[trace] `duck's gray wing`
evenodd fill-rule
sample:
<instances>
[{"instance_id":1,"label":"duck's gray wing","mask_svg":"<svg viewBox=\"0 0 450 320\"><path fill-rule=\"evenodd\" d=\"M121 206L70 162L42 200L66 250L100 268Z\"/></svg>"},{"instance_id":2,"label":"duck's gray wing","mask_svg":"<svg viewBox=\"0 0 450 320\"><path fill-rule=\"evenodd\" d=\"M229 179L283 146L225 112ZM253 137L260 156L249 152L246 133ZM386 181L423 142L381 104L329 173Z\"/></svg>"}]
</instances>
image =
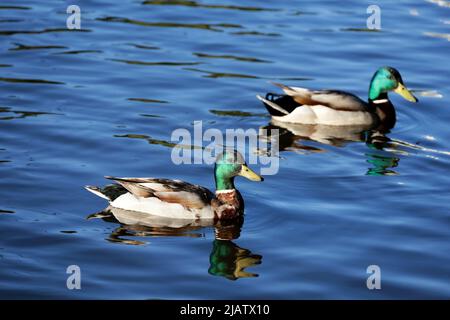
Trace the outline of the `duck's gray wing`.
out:
<instances>
[{"instance_id":1,"label":"duck's gray wing","mask_svg":"<svg viewBox=\"0 0 450 320\"><path fill-rule=\"evenodd\" d=\"M286 94L292 97L295 101L301 105L306 105L310 106L319 105L323 105L336 110L347 111L369 111L367 103L355 95L344 91L336 90L311 90L304 88L287 86L277 83L273 83L283 89Z\"/></svg>"},{"instance_id":2,"label":"duck's gray wing","mask_svg":"<svg viewBox=\"0 0 450 320\"><path fill-rule=\"evenodd\" d=\"M106 178L114 181L118 183L126 189L136 197L141 198L156 197L165 202L172 203L178 203L182 205L186 208L191 208L200 209L211 204L211 200L215 197L211 191L204 187L179 180L175 180L158 178L120 178L107 176Z\"/></svg>"}]
</instances>

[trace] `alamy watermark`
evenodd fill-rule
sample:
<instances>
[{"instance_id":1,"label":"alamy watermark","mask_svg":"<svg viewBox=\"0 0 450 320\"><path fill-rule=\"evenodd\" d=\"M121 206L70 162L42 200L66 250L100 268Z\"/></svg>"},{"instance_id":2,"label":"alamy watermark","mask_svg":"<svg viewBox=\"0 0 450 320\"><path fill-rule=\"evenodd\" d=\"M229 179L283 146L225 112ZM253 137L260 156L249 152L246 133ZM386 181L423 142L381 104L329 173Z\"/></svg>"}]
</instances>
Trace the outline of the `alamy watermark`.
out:
<instances>
[{"instance_id":1,"label":"alamy watermark","mask_svg":"<svg viewBox=\"0 0 450 320\"><path fill-rule=\"evenodd\" d=\"M69 5L66 10L66 13L71 15L67 18L66 23L66 25L69 30L80 30L81 28L81 10L79 6L75 5Z\"/></svg>"},{"instance_id":2,"label":"alamy watermark","mask_svg":"<svg viewBox=\"0 0 450 320\"><path fill-rule=\"evenodd\" d=\"M172 162L177 165L182 164L214 164L216 157L225 149L235 149L241 153L249 165L261 165L260 171L261 175L273 175L279 172L279 129L260 129L259 132L254 129L249 129L245 130L241 128L233 129L226 129L225 132L215 128L211 128L203 130L203 121L195 121L193 125L193 132L184 128L180 128L173 131L171 137L171 141L177 144L172 150L171 157Z\"/></svg>"},{"instance_id":3,"label":"alamy watermark","mask_svg":"<svg viewBox=\"0 0 450 320\"><path fill-rule=\"evenodd\" d=\"M380 290L381 288L381 270L379 266L377 265L369 265L366 270L367 274L371 275L367 278L366 285L369 290L373 290L375 289Z\"/></svg>"},{"instance_id":4,"label":"alamy watermark","mask_svg":"<svg viewBox=\"0 0 450 320\"><path fill-rule=\"evenodd\" d=\"M366 12L367 14L371 14L367 19L366 24L368 29L371 30L381 30L381 10L379 6L377 5L371 5L367 7Z\"/></svg>"},{"instance_id":5,"label":"alamy watermark","mask_svg":"<svg viewBox=\"0 0 450 320\"><path fill-rule=\"evenodd\" d=\"M80 290L81 288L81 270L79 266L77 265L71 265L67 267L66 272L66 273L71 275L66 279L66 285L69 290L75 290L73 289Z\"/></svg>"}]
</instances>

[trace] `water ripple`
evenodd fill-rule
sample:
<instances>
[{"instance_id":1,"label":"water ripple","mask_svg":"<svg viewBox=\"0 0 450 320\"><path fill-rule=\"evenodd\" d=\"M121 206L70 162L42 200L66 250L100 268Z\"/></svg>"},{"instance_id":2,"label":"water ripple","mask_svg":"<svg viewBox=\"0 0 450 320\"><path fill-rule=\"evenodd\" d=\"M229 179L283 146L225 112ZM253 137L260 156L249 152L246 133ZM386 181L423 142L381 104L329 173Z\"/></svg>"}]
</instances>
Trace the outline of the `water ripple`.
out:
<instances>
[{"instance_id":1,"label":"water ripple","mask_svg":"<svg viewBox=\"0 0 450 320\"><path fill-rule=\"evenodd\" d=\"M164 104L169 103L168 101L155 99L143 98L129 98L126 100L133 101L147 103L153 103Z\"/></svg>"},{"instance_id":2,"label":"water ripple","mask_svg":"<svg viewBox=\"0 0 450 320\"><path fill-rule=\"evenodd\" d=\"M148 22L119 17L105 17L101 18L97 18L98 21L111 22L115 22L131 24L148 27L176 28L185 28L206 30L218 32L223 32L222 28L242 28L242 26L237 24L220 23L214 24L183 23L167 22Z\"/></svg>"},{"instance_id":3,"label":"water ripple","mask_svg":"<svg viewBox=\"0 0 450 320\"><path fill-rule=\"evenodd\" d=\"M187 0L147 0L141 4L148 5L166 5L179 6L194 7L212 9L223 9L232 10L249 11L253 11L257 12L262 11L279 11L279 9L265 8L258 7L242 6L231 5L201 4L195 1Z\"/></svg>"},{"instance_id":4,"label":"water ripple","mask_svg":"<svg viewBox=\"0 0 450 320\"><path fill-rule=\"evenodd\" d=\"M119 62L134 65L155 66L186 66L197 65L202 64L199 62L173 62L169 61L151 62L133 60L117 59L108 59L111 61Z\"/></svg>"},{"instance_id":5,"label":"water ripple","mask_svg":"<svg viewBox=\"0 0 450 320\"><path fill-rule=\"evenodd\" d=\"M210 78L238 78L255 79L259 79L259 77L252 75L243 74L235 73L215 72L193 68L184 68L184 70L207 74L203 77Z\"/></svg>"},{"instance_id":6,"label":"water ripple","mask_svg":"<svg viewBox=\"0 0 450 320\"><path fill-rule=\"evenodd\" d=\"M263 63L271 63L271 61L265 60L249 57L244 57L232 55L217 55L202 53L193 53L193 55L194 55L201 58L223 59L233 60L240 61L248 62Z\"/></svg>"},{"instance_id":7,"label":"water ripple","mask_svg":"<svg viewBox=\"0 0 450 320\"><path fill-rule=\"evenodd\" d=\"M13 51L32 50L52 49L64 49L68 48L66 46L56 45L44 45L34 46L26 45L18 43L14 43L15 47L8 50Z\"/></svg>"},{"instance_id":8,"label":"water ripple","mask_svg":"<svg viewBox=\"0 0 450 320\"><path fill-rule=\"evenodd\" d=\"M14 78L10 78L0 77L0 81L14 83L21 83L40 84L65 84L64 82L54 81L39 79L26 79Z\"/></svg>"},{"instance_id":9,"label":"water ripple","mask_svg":"<svg viewBox=\"0 0 450 320\"><path fill-rule=\"evenodd\" d=\"M78 29L70 30L66 28L47 28L49 29L37 30L4 30L0 31L0 35L4 35L8 36L18 34L43 34L49 33L70 32L91 32L91 30L87 29Z\"/></svg>"}]
</instances>

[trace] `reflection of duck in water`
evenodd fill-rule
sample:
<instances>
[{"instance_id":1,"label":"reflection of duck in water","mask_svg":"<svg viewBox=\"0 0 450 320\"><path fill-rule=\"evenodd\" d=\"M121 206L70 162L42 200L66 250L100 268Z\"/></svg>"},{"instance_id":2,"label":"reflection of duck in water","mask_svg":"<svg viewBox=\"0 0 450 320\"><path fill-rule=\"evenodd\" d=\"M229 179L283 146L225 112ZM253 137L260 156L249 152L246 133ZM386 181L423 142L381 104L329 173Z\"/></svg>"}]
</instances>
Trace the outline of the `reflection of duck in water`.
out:
<instances>
[{"instance_id":1,"label":"reflection of duck in water","mask_svg":"<svg viewBox=\"0 0 450 320\"><path fill-rule=\"evenodd\" d=\"M239 247L231 241L217 240L217 239L213 241L213 248L210 257L210 267L208 271L212 275L225 277L231 280L237 280L238 278L251 277L257 277L257 274L246 272L245 269L252 266L257 265L261 263L262 256L256 254L252 254L249 250Z\"/></svg>"},{"instance_id":2,"label":"reflection of duck in water","mask_svg":"<svg viewBox=\"0 0 450 320\"><path fill-rule=\"evenodd\" d=\"M338 126L320 125L310 125L290 123L285 123L274 120L272 120L270 124L260 129L279 129L279 144L280 150L285 150L290 148L295 149L302 149L308 151L323 151L317 148L300 144L301 140L307 140L316 141L325 145L342 146L349 142L360 142L365 141L365 133L368 128L364 126L346 126L342 127Z\"/></svg>"},{"instance_id":3,"label":"reflection of duck in water","mask_svg":"<svg viewBox=\"0 0 450 320\"><path fill-rule=\"evenodd\" d=\"M390 168L396 168L399 164L400 158L393 155L392 152L384 152L384 148L392 147L391 139L381 132L377 131L367 131L366 134L366 138L365 142L370 151L365 154L367 158L367 162L374 167L369 168L366 175L378 176L383 175L397 175L398 173Z\"/></svg>"},{"instance_id":4,"label":"reflection of duck in water","mask_svg":"<svg viewBox=\"0 0 450 320\"><path fill-rule=\"evenodd\" d=\"M231 219L239 216L243 213L244 203L242 197L234 185L234 177L242 176L254 181L260 181L264 179L248 168L242 155L236 151L225 151L217 157L215 168L216 193L214 194L206 188L179 180L151 178L122 178L106 177L120 184L101 188L90 186L86 187L87 190L109 201L112 207L141 213L141 218L145 219L145 214L150 214L169 218L184 219Z\"/></svg>"},{"instance_id":5,"label":"reflection of duck in water","mask_svg":"<svg viewBox=\"0 0 450 320\"><path fill-rule=\"evenodd\" d=\"M247 267L251 267L261 263L262 256L253 253L249 250L237 246L232 240L239 238L244 219L242 216L235 219L211 221L213 220L197 220L197 221L177 219L168 219L164 217L147 214L145 218L139 213L116 208L110 206L101 212L88 216L88 219L96 218L100 218L105 221L115 223L120 222L121 226L115 229L109 236L107 240L111 242L132 245L144 245L146 242L132 238L159 237L204 237L203 228L208 227L214 227L215 239L212 244L212 250L210 254L210 266L208 271L211 275L222 276L232 280L245 277L255 277L258 275L244 271Z\"/></svg>"},{"instance_id":6,"label":"reflection of duck in water","mask_svg":"<svg viewBox=\"0 0 450 320\"><path fill-rule=\"evenodd\" d=\"M399 173L389 168L394 168L398 166L400 159L397 157L385 155L371 154L366 154L367 158L367 162L371 164L373 167L368 169L366 175L376 176L387 175L396 175Z\"/></svg>"},{"instance_id":7,"label":"reflection of duck in water","mask_svg":"<svg viewBox=\"0 0 450 320\"><path fill-rule=\"evenodd\" d=\"M274 120L281 122L314 125L347 126L367 126L373 128L382 125L385 131L394 126L396 119L395 109L388 97L388 92L393 91L399 94L407 100L413 102L418 101L404 85L400 73L392 67L381 67L374 75L370 83L368 103L351 93L335 90L312 90L296 87L290 87L280 84L275 84L282 88L285 94L280 96L268 93L265 98L257 96L264 104Z\"/></svg>"},{"instance_id":8,"label":"reflection of duck in water","mask_svg":"<svg viewBox=\"0 0 450 320\"><path fill-rule=\"evenodd\" d=\"M398 166L400 158L392 155L388 152L380 154L386 146L388 148L393 148L392 140L385 134L380 131L374 131L370 130L366 131L362 130L359 126L347 126L345 127L331 126L290 124L282 123L280 127L270 124L261 129L279 129L279 147L280 151L289 150L300 150L310 152L324 152L324 150L317 147L302 144L301 141L316 141L326 145L341 147L350 142L364 142L373 152L366 152L367 162L374 166L368 169L367 175L394 175L398 173L390 169Z\"/></svg>"}]
</instances>

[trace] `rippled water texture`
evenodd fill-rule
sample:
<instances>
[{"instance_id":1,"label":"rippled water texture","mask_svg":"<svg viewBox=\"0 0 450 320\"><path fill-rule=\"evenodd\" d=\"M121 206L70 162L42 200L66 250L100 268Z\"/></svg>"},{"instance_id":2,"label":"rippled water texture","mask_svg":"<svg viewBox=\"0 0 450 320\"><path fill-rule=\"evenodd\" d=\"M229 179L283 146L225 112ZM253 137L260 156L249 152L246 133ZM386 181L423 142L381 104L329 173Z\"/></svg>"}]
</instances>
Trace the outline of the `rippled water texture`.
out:
<instances>
[{"instance_id":1,"label":"rippled water texture","mask_svg":"<svg viewBox=\"0 0 450 320\"><path fill-rule=\"evenodd\" d=\"M448 200L450 159L449 64L450 2L445 0L377 1L381 9L381 31L366 29L367 7L374 1L304 1L160 0L5 1L0 3L0 298L174 299L189 298L315 298L450 298L450 208ZM169 135L175 128L192 128L193 121L202 119L204 128L258 128L269 126L270 119L255 95L276 89L268 81L308 87L345 89L365 98L372 73L382 64L399 68L404 80L421 101L414 105L394 94L390 95L399 115L396 127L388 135L392 142L380 148L355 135L349 141L295 128L283 128L279 173L258 184L239 178L238 185L246 201L245 220L235 225L173 225L156 222L151 226L125 225L101 211L107 204L83 189L84 184L105 185L104 175L177 178L214 188L211 165L175 165L169 160L173 145ZM81 6L81 31L69 31L66 26L68 4ZM77 264L81 269L81 290L66 289L66 267ZM366 289L367 267L374 264L381 267L381 290Z\"/></svg>"}]
</instances>

